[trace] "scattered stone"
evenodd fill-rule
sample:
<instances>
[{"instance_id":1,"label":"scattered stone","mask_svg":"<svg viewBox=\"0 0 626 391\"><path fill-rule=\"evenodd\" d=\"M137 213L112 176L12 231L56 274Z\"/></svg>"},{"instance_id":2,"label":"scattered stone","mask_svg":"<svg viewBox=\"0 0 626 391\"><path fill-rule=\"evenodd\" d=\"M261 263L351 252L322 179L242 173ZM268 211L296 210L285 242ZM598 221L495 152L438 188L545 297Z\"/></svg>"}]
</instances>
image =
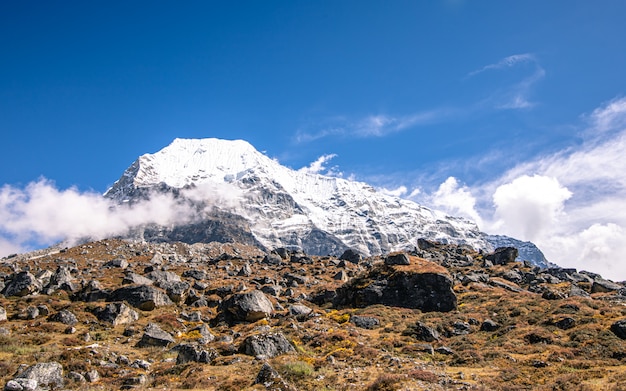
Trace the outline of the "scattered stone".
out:
<instances>
[{"instance_id":1,"label":"scattered stone","mask_svg":"<svg viewBox=\"0 0 626 391\"><path fill-rule=\"evenodd\" d=\"M78 319L77 318L73 313L68 310L62 310L57 313L50 316L49 316L48 320L54 322L58 322L63 324L72 326L77 324L78 323Z\"/></svg>"},{"instance_id":2,"label":"scattered stone","mask_svg":"<svg viewBox=\"0 0 626 391\"><path fill-rule=\"evenodd\" d=\"M300 304L293 304L295 305L290 305L288 308L289 314L299 320L303 320L307 318L313 311L310 307Z\"/></svg>"},{"instance_id":3,"label":"scattered stone","mask_svg":"<svg viewBox=\"0 0 626 391\"><path fill-rule=\"evenodd\" d=\"M151 322L146 328L142 336L141 340L137 343L137 347L144 348L142 347L161 346L166 346L170 344L175 342L174 338L170 334L163 330L157 325Z\"/></svg>"},{"instance_id":4,"label":"scattered stone","mask_svg":"<svg viewBox=\"0 0 626 391\"><path fill-rule=\"evenodd\" d=\"M117 258L105 263L104 267L109 268L117 268L126 269L129 265L128 261L122 258Z\"/></svg>"},{"instance_id":5,"label":"scattered stone","mask_svg":"<svg viewBox=\"0 0 626 391\"><path fill-rule=\"evenodd\" d=\"M6 297L10 297L14 296L21 297L39 292L42 288L41 284L36 277L27 271L23 271L14 275L4 288L1 293Z\"/></svg>"},{"instance_id":6,"label":"scattered stone","mask_svg":"<svg viewBox=\"0 0 626 391\"><path fill-rule=\"evenodd\" d=\"M353 263L353 264L357 264L361 262L363 258L361 254L355 250L351 249L348 249L344 251L344 252L340 257L339 259L342 260Z\"/></svg>"},{"instance_id":7,"label":"scattered stone","mask_svg":"<svg viewBox=\"0 0 626 391\"><path fill-rule=\"evenodd\" d=\"M222 310L224 311L236 321L241 321L254 322L272 315L274 311L271 301L260 290L254 290L249 292L235 294L231 296L222 303Z\"/></svg>"},{"instance_id":8,"label":"scattered stone","mask_svg":"<svg viewBox=\"0 0 626 391\"><path fill-rule=\"evenodd\" d=\"M125 324L131 324L139 319L139 314L134 310L122 302L117 302L108 304L105 307L94 310L94 315L101 321L110 323L114 326Z\"/></svg>"},{"instance_id":9,"label":"scattered stone","mask_svg":"<svg viewBox=\"0 0 626 391\"><path fill-rule=\"evenodd\" d=\"M38 383L35 379L16 378L7 382L4 388L5 391L38 391Z\"/></svg>"},{"instance_id":10,"label":"scattered stone","mask_svg":"<svg viewBox=\"0 0 626 391\"><path fill-rule=\"evenodd\" d=\"M413 325L408 327L402 334L405 335L409 335L418 340L428 342L433 342L439 340L440 336L438 332L433 328L426 325L418 321Z\"/></svg>"},{"instance_id":11,"label":"scattered stone","mask_svg":"<svg viewBox=\"0 0 626 391\"><path fill-rule=\"evenodd\" d=\"M0 322L2 321L6 321L7 319L7 315L6 310L2 307L0 305Z\"/></svg>"},{"instance_id":12,"label":"scattered stone","mask_svg":"<svg viewBox=\"0 0 626 391\"><path fill-rule=\"evenodd\" d=\"M213 349L205 350L196 345L186 344L182 344L174 348L174 350L178 351L178 355L176 359L176 364L178 365L190 362L209 363L215 359L219 354Z\"/></svg>"},{"instance_id":13,"label":"scattered stone","mask_svg":"<svg viewBox=\"0 0 626 391\"><path fill-rule=\"evenodd\" d=\"M386 257L384 261L386 265L410 265L410 261L408 256L404 253L399 253L397 254L393 254Z\"/></svg>"},{"instance_id":14,"label":"scattered stone","mask_svg":"<svg viewBox=\"0 0 626 391\"><path fill-rule=\"evenodd\" d=\"M99 381L101 377L98 371L94 369L95 370L88 371L85 375L85 379L90 383L94 383Z\"/></svg>"},{"instance_id":15,"label":"scattered stone","mask_svg":"<svg viewBox=\"0 0 626 391\"><path fill-rule=\"evenodd\" d=\"M57 388L63 387L64 383L63 376L63 367L57 362L49 362L45 363L39 363L29 367L13 379L19 382L19 379L27 379L34 380L36 383L35 389L38 387L45 386Z\"/></svg>"},{"instance_id":16,"label":"scattered stone","mask_svg":"<svg viewBox=\"0 0 626 391\"><path fill-rule=\"evenodd\" d=\"M137 286L126 286L117 289L110 294L108 301L125 301L134 307L144 311L151 311L159 307L173 304L167 295L161 290L153 286L143 285Z\"/></svg>"},{"instance_id":17,"label":"scattered stone","mask_svg":"<svg viewBox=\"0 0 626 391\"><path fill-rule=\"evenodd\" d=\"M495 331L500 328L500 325L494 321L490 319L486 319L481 325L480 330L483 331L491 332Z\"/></svg>"},{"instance_id":18,"label":"scattered stone","mask_svg":"<svg viewBox=\"0 0 626 391\"><path fill-rule=\"evenodd\" d=\"M618 337L621 339L626 339L626 319L624 319L616 322L612 324L610 328L613 333Z\"/></svg>"},{"instance_id":19,"label":"scattered stone","mask_svg":"<svg viewBox=\"0 0 626 391\"><path fill-rule=\"evenodd\" d=\"M369 316L362 316L354 315L350 317L350 322L356 326L361 328L368 329L374 329L380 326L380 322L378 318L373 317Z\"/></svg>"},{"instance_id":20,"label":"scattered stone","mask_svg":"<svg viewBox=\"0 0 626 391\"><path fill-rule=\"evenodd\" d=\"M268 390L277 391L296 391L295 387L292 386L287 383L274 368L272 368L270 364L265 362L256 377L254 384L259 384L263 386Z\"/></svg>"},{"instance_id":21,"label":"scattered stone","mask_svg":"<svg viewBox=\"0 0 626 391\"><path fill-rule=\"evenodd\" d=\"M518 256L518 250L513 247L499 247L492 253L485 256L485 260L491 261L495 265L503 265L514 262Z\"/></svg>"},{"instance_id":22,"label":"scattered stone","mask_svg":"<svg viewBox=\"0 0 626 391\"><path fill-rule=\"evenodd\" d=\"M258 334L249 336L244 340L239 348L239 351L244 354L256 357L270 358L287 353L295 351L294 347L289 342L282 333L278 332L276 333Z\"/></svg>"},{"instance_id":23,"label":"scattered stone","mask_svg":"<svg viewBox=\"0 0 626 391\"><path fill-rule=\"evenodd\" d=\"M560 329L565 330L571 329L572 328L576 326L576 320L570 317L566 317L554 322L554 325Z\"/></svg>"}]
</instances>

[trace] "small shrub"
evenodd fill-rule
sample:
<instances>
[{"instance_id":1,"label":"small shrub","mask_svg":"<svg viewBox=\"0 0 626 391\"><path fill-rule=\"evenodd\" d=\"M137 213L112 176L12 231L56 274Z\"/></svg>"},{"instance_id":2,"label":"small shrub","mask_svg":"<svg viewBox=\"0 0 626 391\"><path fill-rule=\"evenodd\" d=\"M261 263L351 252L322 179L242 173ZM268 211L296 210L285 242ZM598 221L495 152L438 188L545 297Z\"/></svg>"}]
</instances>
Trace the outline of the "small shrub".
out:
<instances>
[{"instance_id":1,"label":"small shrub","mask_svg":"<svg viewBox=\"0 0 626 391\"><path fill-rule=\"evenodd\" d=\"M437 375L434 373L429 371L417 369L410 371L408 374L409 377L414 379L417 380L430 383L437 383L439 379Z\"/></svg>"},{"instance_id":2,"label":"small shrub","mask_svg":"<svg viewBox=\"0 0 626 391\"><path fill-rule=\"evenodd\" d=\"M285 377L292 380L305 378L309 377L313 375L315 371L312 365L306 362L302 361L298 361L294 362L289 362L281 366L281 373L283 373Z\"/></svg>"},{"instance_id":3,"label":"small shrub","mask_svg":"<svg viewBox=\"0 0 626 391\"><path fill-rule=\"evenodd\" d=\"M398 389L399 384L403 378L401 375L393 374L382 374L366 389L369 391L394 391Z\"/></svg>"}]
</instances>

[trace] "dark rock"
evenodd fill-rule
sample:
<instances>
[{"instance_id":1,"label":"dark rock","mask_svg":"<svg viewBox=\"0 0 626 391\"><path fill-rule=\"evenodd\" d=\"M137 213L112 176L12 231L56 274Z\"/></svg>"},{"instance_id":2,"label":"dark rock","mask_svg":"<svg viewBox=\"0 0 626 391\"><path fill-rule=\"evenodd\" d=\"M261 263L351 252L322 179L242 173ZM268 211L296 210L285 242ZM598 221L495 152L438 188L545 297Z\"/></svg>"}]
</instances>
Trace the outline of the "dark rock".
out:
<instances>
[{"instance_id":1,"label":"dark rock","mask_svg":"<svg viewBox=\"0 0 626 391\"><path fill-rule=\"evenodd\" d=\"M484 273L478 273L472 272L467 274L463 277L461 281L463 285L467 285L470 283L487 283L489 280L489 275Z\"/></svg>"},{"instance_id":2,"label":"dark rock","mask_svg":"<svg viewBox=\"0 0 626 391\"><path fill-rule=\"evenodd\" d=\"M57 388L63 387L64 382L63 377L63 367L57 362L49 362L45 363L39 363L29 367L18 375L14 380L21 379L29 379L37 382L38 387L45 386Z\"/></svg>"},{"instance_id":3,"label":"dark rock","mask_svg":"<svg viewBox=\"0 0 626 391\"><path fill-rule=\"evenodd\" d=\"M207 273L203 270L192 269L190 270L185 270L182 275L183 277L188 278L192 278L198 281L202 281L206 279L207 277Z\"/></svg>"},{"instance_id":4,"label":"dark rock","mask_svg":"<svg viewBox=\"0 0 626 391\"><path fill-rule=\"evenodd\" d=\"M424 260L415 261L409 266L398 266L380 265L374 266L368 274L351 280L336 290L335 306L364 307L376 304L419 309L425 312L436 311L446 312L455 309L457 302L455 293L452 289L453 281L443 268L431 262Z\"/></svg>"},{"instance_id":5,"label":"dark rock","mask_svg":"<svg viewBox=\"0 0 626 391\"><path fill-rule=\"evenodd\" d=\"M277 391L296 391L295 387L288 384L280 375L276 370L272 368L270 364L265 362L256 377L254 384L260 384L268 390Z\"/></svg>"},{"instance_id":6,"label":"dark rock","mask_svg":"<svg viewBox=\"0 0 626 391\"><path fill-rule=\"evenodd\" d=\"M380 322L378 318L367 316L362 316L354 315L350 317L350 322L354 324L355 326L366 329L374 329L380 326Z\"/></svg>"},{"instance_id":7,"label":"dark rock","mask_svg":"<svg viewBox=\"0 0 626 391\"><path fill-rule=\"evenodd\" d=\"M159 284L160 287L165 290L168 297L175 303L179 303L184 302L188 294L190 288L190 284L182 281L176 282L164 282Z\"/></svg>"},{"instance_id":8,"label":"dark rock","mask_svg":"<svg viewBox=\"0 0 626 391\"><path fill-rule=\"evenodd\" d=\"M481 325L480 330L483 331L491 332L495 331L500 328L499 324L490 319L486 319Z\"/></svg>"},{"instance_id":9,"label":"dark rock","mask_svg":"<svg viewBox=\"0 0 626 391\"><path fill-rule=\"evenodd\" d=\"M138 313L128 306L121 302L111 303L100 309L96 309L93 314L101 321L110 323L114 326L125 324L131 324L140 318L139 317Z\"/></svg>"},{"instance_id":10,"label":"dark rock","mask_svg":"<svg viewBox=\"0 0 626 391\"><path fill-rule=\"evenodd\" d=\"M104 267L107 268L120 268L124 269L128 267L130 265L129 264L125 259L121 258L117 258L115 259L110 261L106 263L105 263Z\"/></svg>"},{"instance_id":11,"label":"dark rock","mask_svg":"<svg viewBox=\"0 0 626 391\"><path fill-rule=\"evenodd\" d=\"M448 347L444 346L442 346L434 349L437 353L445 355L453 355L454 353L454 351Z\"/></svg>"},{"instance_id":12,"label":"dark rock","mask_svg":"<svg viewBox=\"0 0 626 391\"><path fill-rule=\"evenodd\" d=\"M536 368L543 368L548 366L548 363L544 362L546 361L538 360L532 360L531 365Z\"/></svg>"},{"instance_id":13,"label":"dark rock","mask_svg":"<svg viewBox=\"0 0 626 391\"><path fill-rule=\"evenodd\" d=\"M610 328L613 333L618 337L621 339L626 339L626 319L624 319L616 322L612 324Z\"/></svg>"},{"instance_id":14,"label":"dark rock","mask_svg":"<svg viewBox=\"0 0 626 391\"><path fill-rule=\"evenodd\" d=\"M241 321L254 322L267 317L271 316L274 311L272 303L261 291L254 290L249 292L236 294L233 295L228 298L222 303L221 308L225 313L236 321Z\"/></svg>"},{"instance_id":15,"label":"dark rock","mask_svg":"<svg viewBox=\"0 0 626 391\"><path fill-rule=\"evenodd\" d=\"M440 336L438 332L433 328L426 325L418 321L413 325L409 326L402 334L411 336L416 339L420 341L431 342L439 340Z\"/></svg>"},{"instance_id":16,"label":"dark rock","mask_svg":"<svg viewBox=\"0 0 626 391\"><path fill-rule=\"evenodd\" d=\"M146 285L139 285L137 286L127 286L119 288L112 292L108 298L108 301L125 301L134 307L146 311L151 311L158 307L169 305L173 304L167 295L161 290L155 287Z\"/></svg>"},{"instance_id":17,"label":"dark rock","mask_svg":"<svg viewBox=\"0 0 626 391\"><path fill-rule=\"evenodd\" d=\"M182 344L173 349L179 352L176 361L176 365L184 364L189 362L210 363L219 355L214 349L205 350L196 345Z\"/></svg>"},{"instance_id":18,"label":"dark rock","mask_svg":"<svg viewBox=\"0 0 626 391\"><path fill-rule=\"evenodd\" d=\"M504 265L510 263L515 262L518 256L518 250L513 247L499 247L492 253L485 256L485 259L492 262L495 265Z\"/></svg>"},{"instance_id":19,"label":"dark rock","mask_svg":"<svg viewBox=\"0 0 626 391\"><path fill-rule=\"evenodd\" d=\"M596 279L593 283L591 289L591 293L605 293L618 291L624 288L624 286L612 282L607 280L601 279Z\"/></svg>"},{"instance_id":20,"label":"dark rock","mask_svg":"<svg viewBox=\"0 0 626 391\"><path fill-rule=\"evenodd\" d=\"M502 281L495 279L490 279L488 283L492 286L500 288L516 293L522 292L524 290L519 287L510 283L506 283Z\"/></svg>"},{"instance_id":21,"label":"dark rock","mask_svg":"<svg viewBox=\"0 0 626 391\"><path fill-rule=\"evenodd\" d=\"M535 333L527 334L524 338L528 343L533 344L537 344L541 343L546 344L551 344L553 340L549 337L540 335Z\"/></svg>"},{"instance_id":22,"label":"dark rock","mask_svg":"<svg viewBox=\"0 0 626 391\"><path fill-rule=\"evenodd\" d=\"M347 261L352 263L357 264L362 261L363 258L362 255L355 250L351 249L346 249L340 257L341 258L338 259Z\"/></svg>"},{"instance_id":23,"label":"dark rock","mask_svg":"<svg viewBox=\"0 0 626 391\"><path fill-rule=\"evenodd\" d=\"M559 328L563 330L567 330L572 328L576 326L576 320L570 317L566 317L554 322L554 325Z\"/></svg>"},{"instance_id":24,"label":"dark rock","mask_svg":"<svg viewBox=\"0 0 626 391\"><path fill-rule=\"evenodd\" d=\"M343 270L338 271L333 277L334 280L343 281L345 281L344 282L348 280L348 274Z\"/></svg>"},{"instance_id":25,"label":"dark rock","mask_svg":"<svg viewBox=\"0 0 626 391\"><path fill-rule=\"evenodd\" d=\"M265 358L269 358L295 351L294 347L289 342L282 333L269 333L265 334L260 334L252 335L244 339L244 340L239 348L239 351L244 354L256 357L260 356Z\"/></svg>"},{"instance_id":26,"label":"dark rock","mask_svg":"<svg viewBox=\"0 0 626 391\"><path fill-rule=\"evenodd\" d=\"M142 336L141 340L137 343L137 347L144 348L142 347L162 346L166 346L170 344L175 342L174 338L170 334L163 330L157 325L151 322L146 328Z\"/></svg>"},{"instance_id":27,"label":"dark rock","mask_svg":"<svg viewBox=\"0 0 626 391\"><path fill-rule=\"evenodd\" d=\"M457 321L453 323L452 328L451 334L456 336L469 334L471 331L470 323Z\"/></svg>"},{"instance_id":28,"label":"dark rock","mask_svg":"<svg viewBox=\"0 0 626 391\"><path fill-rule=\"evenodd\" d=\"M406 254L402 253L397 253L399 254L393 254L386 257L384 261L386 265L410 265L410 261L408 256Z\"/></svg>"},{"instance_id":29,"label":"dark rock","mask_svg":"<svg viewBox=\"0 0 626 391\"><path fill-rule=\"evenodd\" d=\"M54 322L58 322L67 325L75 325L79 322L77 318L73 313L68 310L62 310L55 314L51 315L48 319L48 320Z\"/></svg>"},{"instance_id":30,"label":"dark rock","mask_svg":"<svg viewBox=\"0 0 626 391\"><path fill-rule=\"evenodd\" d=\"M42 288L42 286L36 277L27 271L23 271L14 275L11 279L6 285L2 291L2 293L5 297L9 297L14 296L21 297L39 292Z\"/></svg>"}]
</instances>

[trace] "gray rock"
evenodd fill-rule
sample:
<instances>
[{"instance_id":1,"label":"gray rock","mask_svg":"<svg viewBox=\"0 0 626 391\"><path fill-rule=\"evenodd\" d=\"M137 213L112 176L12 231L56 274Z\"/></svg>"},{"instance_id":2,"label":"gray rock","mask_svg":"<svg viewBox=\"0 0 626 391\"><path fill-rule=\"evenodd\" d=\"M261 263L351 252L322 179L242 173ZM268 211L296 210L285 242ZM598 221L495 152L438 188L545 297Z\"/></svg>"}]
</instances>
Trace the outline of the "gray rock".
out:
<instances>
[{"instance_id":1,"label":"gray rock","mask_svg":"<svg viewBox=\"0 0 626 391\"><path fill-rule=\"evenodd\" d=\"M491 332L495 331L500 328L500 325L494 321L490 319L486 319L481 325L480 330L483 331Z\"/></svg>"},{"instance_id":2,"label":"gray rock","mask_svg":"<svg viewBox=\"0 0 626 391\"><path fill-rule=\"evenodd\" d=\"M142 337L138 343L137 342L137 347L144 348L142 347L162 346L164 347L170 344L175 342L174 338L170 334L163 330L157 325L151 322L146 328Z\"/></svg>"},{"instance_id":3,"label":"gray rock","mask_svg":"<svg viewBox=\"0 0 626 391\"><path fill-rule=\"evenodd\" d=\"M310 307L300 304L289 305L288 310L290 315L295 317L298 319L304 319L308 317L313 311Z\"/></svg>"},{"instance_id":4,"label":"gray rock","mask_svg":"<svg viewBox=\"0 0 626 391\"><path fill-rule=\"evenodd\" d=\"M110 294L108 301L125 301L134 307L146 311L151 311L159 307L173 304L167 295L161 290L155 287L146 285L140 285L138 286L126 286L117 289Z\"/></svg>"},{"instance_id":5,"label":"gray rock","mask_svg":"<svg viewBox=\"0 0 626 391\"><path fill-rule=\"evenodd\" d=\"M363 258L361 254L355 250L351 249L346 249L340 257L341 258L338 259L347 261L352 263L357 264L361 262Z\"/></svg>"},{"instance_id":6,"label":"gray rock","mask_svg":"<svg viewBox=\"0 0 626 391\"><path fill-rule=\"evenodd\" d=\"M7 315L6 310L2 307L0 305L0 322L2 321L6 321L7 319Z\"/></svg>"},{"instance_id":7,"label":"gray rock","mask_svg":"<svg viewBox=\"0 0 626 391\"><path fill-rule=\"evenodd\" d=\"M367 316L362 316L354 315L350 317L350 323L351 323L358 327L366 329L374 329L380 326L380 322L378 318Z\"/></svg>"},{"instance_id":8,"label":"gray rock","mask_svg":"<svg viewBox=\"0 0 626 391\"><path fill-rule=\"evenodd\" d=\"M169 282L182 282L181 277L176 274L172 272L164 271L152 271L146 276L150 279L154 281L158 285L162 283Z\"/></svg>"},{"instance_id":9,"label":"gray rock","mask_svg":"<svg viewBox=\"0 0 626 391\"><path fill-rule=\"evenodd\" d=\"M272 368L268 362L264 363L255 380L253 384L260 384L268 390L279 391L296 391L295 387L292 386L286 382L274 368Z\"/></svg>"},{"instance_id":10,"label":"gray rock","mask_svg":"<svg viewBox=\"0 0 626 391\"><path fill-rule=\"evenodd\" d=\"M397 253L399 254L395 254L387 256L384 261L386 265L410 265L410 261L408 256L406 254L402 253Z\"/></svg>"},{"instance_id":11,"label":"gray rock","mask_svg":"<svg viewBox=\"0 0 626 391\"><path fill-rule=\"evenodd\" d=\"M34 391L38 390L38 383L36 380L32 379L17 378L7 382L4 389L6 391Z\"/></svg>"},{"instance_id":12,"label":"gray rock","mask_svg":"<svg viewBox=\"0 0 626 391\"><path fill-rule=\"evenodd\" d=\"M210 329L207 325L203 324L191 330L192 331L198 331L201 336L201 338L197 341L202 344L206 344L211 342L216 339L215 338Z\"/></svg>"},{"instance_id":13,"label":"gray rock","mask_svg":"<svg viewBox=\"0 0 626 391\"><path fill-rule=\"evenodd\" d=\"M87 382L86 377L79 373L74 371L70 371L67 376L69 379L75 382L80 383L85 383Z\"/></svg>"},{"instance_id":14,"label":"gray rock","mask_svg":"<svg viewBox=\"0 0 626 391\"><path fill-rule=\"evenodd\" d=\"M625 288L624 286L612 282L607 280L601 279L595 279L591 288L591 293L605 293L618 291Z\"/></svg>"},{"instance_id":15,"label":"gray rock","mask_svg":"<svg viewBox=\"0 0 626 391\"><path fill-rule=\"evenodd\" d=\"M154 283L153 280L135 273L133 272L127 272L121 283L124 285L134 284L139 285L151 285Z\"/></svg>"},{"instance_id":16,"label":"gray rock","mask_svg":"<svg viewBox=\"0 0 626 391\"><path fill-rule=\"evenodd\" d=\"M110 323L114 326L125 324L131 324L139 319L139 314L134 310L122 302L117 302L108 304L105 307L94 310L94 315L101 321Z\"/></svg>"},{"instance_id":17,"label":"gray rock","mask_svg":"<svg viewBox=\"0 0 626 391\"><path fill-rule=\"evenodd\" d=\"M210 363L219 355L214 349L205 350L196 345L186 344L181 344L173 349L178 351L178 355L176 361L176 365L184 364L189 362Z\"/></svg>"},{"instance_id":18,"label":"gray rock","mask_svg":"<svg viewBox=\"0 0 626 391\"><path fill-rule=\"evenodd\" d=\"M126 269L129 265L128 261L122 258L117 258L105 263L104 267L107 268L117 268Z\"/></svg>"},{"instance_id":19,"label":"gray rock","mask_svg":"<svg viewBox=\"0 0 626 391\"><path fill-rule=\"evenodd\" d=\"M158 285L163 289L165 289L167 296L175 303L179 303L184 302L189 292L190 287L191 287L189 283L181 281L176 282L163 282Z\"/></svg>"},{"instance_id":20,"label":"gray rock","mask_svg":"<svg viewBox=\"0 0 626 391\"><path fill-rule=\"evenodd\" d=\"M402 334L405 335L409 335L416 339L420 341L431 342L439 340L440 336L438 332L433 328L426 325L418 321L413 325L408 327Z\"/></svg>"},{"instance_id":21,"label":"gray rock","mask_svg":"<svg viewBox=\"0 0 626 391\"><path fill-rule=\"evenodd\" d=\"M54 322L58 322L63 324L72 326L77 324L78 323L78 319L77 318L71 311L67 310L62 310L57 313L50 316L49 316L48 320Z\"/></svg>"},{"instance_id":22,"label":"gray rock","mask_svg":"<svg viewBox=\"0 0 626 391\"><path fill-rule=\"evenodd\" d=\"M192 270L185 270L182 275L183 277L188 278L193 278L194 280L201 281L205 280L207 277L207 273L203 270L198 270L194 269Z\"/></svg>"},{"instance_id":23,"label":"gray rock","mask_svg":"<svg viewBox=\"0 0 626 391\"><path fill-rule=\"evenodd\" d=\"M294 347L289 342L282 333L269 333L265 334L252 335L246 338L242 343L239 349L240 352L244 354L256 357L260 356L265 358L269 358L295 351Z\"/></svg>"},{"instance_id":24,"label":"gray rock","mask_svg":"<svg viewBox=\"0 0 626 391\"><path fill-rule=\"evenodd\" d=\"M254 322L267 317L271 316L274 311L272 303L261 291L254 290L249 292L235 294L226 299L222 304L222 310L237 321L241 321Z\"/></svg>"},{"instance_id":25,"label":"gray rock","mask_svg":"<svg viewBox=\"0 0 626 391\"><path fill-rule=\"evenodd\" d=\"M30 273L26 271L23 271L14 275L2 291L2 293L5 297L9 297L14 296L21 297L39 292L42 288L42 286L35 276Z\"/></svg>"},{"instance_id":26,"label":"gray rock","mask_svg":"<svg viewBox=\"0 0 626 391\"><path fill-rule=\"evenodd\" d=\"M98 371L94 369L95 370L88 371L85 375L86 380L90 383L94 383L100 380L101 379L100 375Z\"/></svg>"},{"instance_id":27,"label":"gray rock","mask_svg":"<svg viewBox=\"0 0 626 391\"><path fill-rule=\"evenodd\" d=\"M63 367L57 362L48 362L46 363L39 363L31 366L22 372L15 378L12 380L25 379L29 379L37 382L38 387L43 386L58 388L63 387L64 382L63 377Z\"/></svg>"},{"instance_id":28,"label":"gray rock","mask_svg":"<svg viewBox=\"0 0 626 391\"><path fill-rule=\"evenodd\" d=\"M518 250L513 247L499 247L492 253L485 256L485 260L491 261L495 265L504 265L510 263L515 262L518 256Z\"/></svg>"}]
</instances>

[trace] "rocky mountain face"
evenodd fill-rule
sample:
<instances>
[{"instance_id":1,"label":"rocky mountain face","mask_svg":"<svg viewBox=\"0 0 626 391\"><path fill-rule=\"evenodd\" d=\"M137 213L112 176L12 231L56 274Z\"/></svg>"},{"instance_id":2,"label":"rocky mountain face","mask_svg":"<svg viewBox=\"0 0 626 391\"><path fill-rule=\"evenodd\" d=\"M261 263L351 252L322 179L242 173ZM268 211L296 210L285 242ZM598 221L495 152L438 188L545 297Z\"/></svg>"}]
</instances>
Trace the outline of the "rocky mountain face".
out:
<instances>
[{"instance_id":1,"label":"rocky mountain face","mask_svg":"<svg viewBox=\"0 0 626 391\"><path fill-rule=\"evenodd\" d=\"M465 219L446 215L413 202L383 194L364 183L287 168L256 150L245 141L175 139L173 143L155 154L145 154L133 163L105 195L123 205L131 205L148 199L155 194L169 194L192 211L193 219L168 226L140 227L132 232L135 237L152 241L180 241L188 243L217 241L244 243L270 249L281 247L301 250L314 255L340 255L347 249L353 249L365 256L386 254L394 251L415 249L419 237L445 243L465 244L488 252L501 245L521 245L520 256L538 265L547 266L547 262L539 250L531 244L500 236L489 236L481 232L475 224Z\"/></svg>"},{"instance_id":2,"label":"rocky mountain face","mask_svg":"<svg viewBox=\"0 0 626 391\"><path fill-rule=\"evenodd\" d=\"M108 390L181 389L214 390L518 390L527 389L550 390L624 389L626 381L626 286L575 269L543 268L515 261L519 252L510 246L488 253L476 251L467 245L444 244L420 238L414 250L367 258L350 249L338 257L313 255L280 247L271 251L236 243L155 243L110 239L56 251L22 254L0 260L0 382L5 390L90 389Z\"/></svg>"},{"instance_id":3,"label":"rocky mountain face","mask_svg":"<svg viewBox=\"0 0 626 391\"><path fill-rule=\"evenodd\" d=\"M548 261L541 250L536 245L531 242L526 241L526 242L502 235L487 235L486 239L494 249L501 247L515 247L518 251L517 261L521 262L528 261L534 265L544 268L557 268L557 265Z\"/></svg>"}]
</instances>

